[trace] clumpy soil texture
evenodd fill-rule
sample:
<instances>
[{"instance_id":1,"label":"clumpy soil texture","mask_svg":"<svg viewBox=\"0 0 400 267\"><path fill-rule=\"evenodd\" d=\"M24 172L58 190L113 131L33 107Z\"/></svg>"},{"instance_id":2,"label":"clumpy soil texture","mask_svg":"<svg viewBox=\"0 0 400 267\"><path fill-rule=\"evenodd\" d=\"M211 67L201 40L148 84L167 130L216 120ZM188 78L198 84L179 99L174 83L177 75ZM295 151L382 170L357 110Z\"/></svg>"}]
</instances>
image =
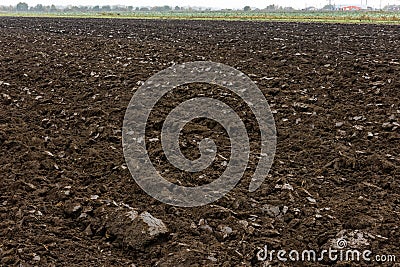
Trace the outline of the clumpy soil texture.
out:
<instances>
[{"instance_id":1,"label":"clumpy soil texture","mask_svg":"<svg viewBox=\"0 0 400 267\"><path fill-rule=\"evenodd\" d=\"M269 264L273 266L376 266L378 262L331 260L327 258L313 262L282 262L275 257L261 261L255 256L265 245L270 250L321 250L339 247L337 240L347 241L346 249L372 250L372 255L396 255L399 262L400 227L400 30L398 26L251 22L18 18L0 18L0 266L261 266ZM149 77L171 65L198 60L208 60L229 65L247 74L259 87L267 99L275 118L278 137L275 160L268 176L260 189L252 193L248 192L248 185L258 159L259 136L254 116L248 107L223 88L201 85L178 88L164 98L152 113L147 129L147 146L156 169L174 183L192 186L217 179L230 157L230 143L225 131L219 124L209 120L194 121L186 126L180 140L183 153L192 160L199 156L196 144L205 137L213 138L219 146L215 166L200 174L186 176L168 163L157 140L165 111L191 96L213 96L233 106L246 125L250 139L252 152L246 173L236 188L217 202L199 208L178 208L161 203L146 194L131 177L123 156L121 131L125 110L136 89Z\"/></svg>"}]
</instances>

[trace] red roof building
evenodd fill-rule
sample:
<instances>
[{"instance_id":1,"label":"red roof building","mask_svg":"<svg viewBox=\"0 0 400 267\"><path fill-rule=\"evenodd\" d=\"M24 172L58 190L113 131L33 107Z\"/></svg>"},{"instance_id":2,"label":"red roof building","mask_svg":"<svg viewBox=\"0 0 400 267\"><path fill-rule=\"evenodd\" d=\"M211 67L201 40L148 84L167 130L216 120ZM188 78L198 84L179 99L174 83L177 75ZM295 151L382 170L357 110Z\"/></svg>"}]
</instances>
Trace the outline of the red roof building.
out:
<instances>
[{"instance_id":1,"label":"red roof building","mask_svg":"<svg viewBox=\"0 0 400 267\"><path fill-rule=\"evenodd\" d=\"M341 8L343 9L341 10L346 11L350 11L361 10L361 7L357 6L346 6Z\"/></svg>"}]
</instances>

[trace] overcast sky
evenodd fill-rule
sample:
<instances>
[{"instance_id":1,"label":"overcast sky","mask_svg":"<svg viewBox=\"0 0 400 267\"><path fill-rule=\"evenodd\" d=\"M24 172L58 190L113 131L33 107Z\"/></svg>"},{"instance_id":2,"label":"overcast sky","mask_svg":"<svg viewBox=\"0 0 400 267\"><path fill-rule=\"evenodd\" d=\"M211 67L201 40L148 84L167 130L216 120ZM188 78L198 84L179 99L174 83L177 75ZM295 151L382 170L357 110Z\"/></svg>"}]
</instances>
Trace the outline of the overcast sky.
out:
<instances>
[{"instance_id":1,"label":"overcast sky","mask_svg":"<svg viewBox=\"0 0 400 267\"><path fill-rule=\"evenodd\" d=\"M122 5L138 7L145 6L160 6L164 5L175 6L196 6L218 8L242 8L247 5L252 7L263 8L271 4L274 4L282 6L291 6L295 8L303 8L307 6L314 6L319 8L329 3L329 0L296 0L298 1L290 0L204 0L202 1L194 0L129 0L0 0L0 5L15 5L19 2L26 2L30 6L34 6L38 4L50 5L51 4L66 6L67 5L87 5L91 6L98 5ZM400 0L335 0L331 0L332 4L343 5L351 4L362 5L364 6L367 1L368 6L379 8L381 4L382 7L388 4L400 4Z\"/></svg>"}]
</instances>

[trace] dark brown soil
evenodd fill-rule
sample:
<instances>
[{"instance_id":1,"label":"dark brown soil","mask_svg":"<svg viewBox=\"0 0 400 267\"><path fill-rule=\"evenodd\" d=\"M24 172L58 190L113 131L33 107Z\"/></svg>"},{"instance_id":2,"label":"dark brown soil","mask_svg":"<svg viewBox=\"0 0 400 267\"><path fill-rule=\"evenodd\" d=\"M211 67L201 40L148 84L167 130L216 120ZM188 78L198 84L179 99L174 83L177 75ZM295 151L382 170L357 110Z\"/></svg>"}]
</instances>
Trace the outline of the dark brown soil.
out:
<instances>
[{"instance_id":1,"label":"dark brown soil","mask_svg":"<svg viewBox=\"0 0 400 267\"><path fill-rule=\"evenodd\" d=\"M202 21L0 18L0 266L263 266L256 256L258 249L266 245L271 249L300 250L308 249L321 250L345 233L351 248L363 248L351 236L358 233L364 237L362 246L376 254L394 254L400 262L399 246L400 242L400 30L398 26ZM228 195L212 205L196 208L176 208L156 201L137 186L126 167L122 150L121 131L124 114L130 99L141 83L157 72L173 64L198 60L207 60L224 63L242 71L255 81L267 99L274 113L278 135L276 158L269 175L259 191L248 193L248 181L257 158L253 155L243 181ZM130 210L148 212L165 223L168 233L149 237L123 214ZM187 126L188 155L195 158L198 152L191 140L220 131L222 138L226 138L224 131L208 121ZM279 262L276 258L270 263L274 266L351 266L344 261L298 262ZM243 117L253 139L253 148L258 142L257 127L252 114ZM163 103L173 105L188 97L187 90L178 90ZM161 170L165 161L159 147L150 145L153 160L158 160ZM148 129L150 136L160 128L159 121L154 120ZM379 263L352 262L352 266L373 266ZM178 171L168 176L177 183L181 177ZM220 89L210 89L217 98ZM236 106L236 101L228 98L227 103ZM183 181L185 185L200 181ZM199 93L194 87L191 94Z\"/></svg>"}]
</instances>

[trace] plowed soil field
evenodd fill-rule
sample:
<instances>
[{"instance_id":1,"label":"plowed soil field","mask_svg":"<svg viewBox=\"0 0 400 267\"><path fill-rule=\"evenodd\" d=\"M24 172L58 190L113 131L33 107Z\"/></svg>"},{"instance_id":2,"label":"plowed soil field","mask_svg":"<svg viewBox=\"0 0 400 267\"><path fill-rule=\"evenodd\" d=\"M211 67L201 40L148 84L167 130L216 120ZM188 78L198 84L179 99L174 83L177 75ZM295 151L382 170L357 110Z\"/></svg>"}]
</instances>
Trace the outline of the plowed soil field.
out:
<instances>
[{"instance_id":1,"label":"plowed soil field","mask_svg":"<svg viewBox=\"0 0 400 267\"><path fill-rule=\"evenodd\" d=\"M26 18L0 18L0 266L264 266L374 266L380 264L375 256L386 255L388 266L394 266L393 254L400 263L400 27L388 25L351 25L341 24L155 20ZM183 208L166 205L150 197L137 185L127 169L122 149L121 130L126 107L138 87L152 75L172 65L192 61L210 61L223 63L242 71L256 83L267 99L275 118L278 139L275 160L267 178L259 190L248 193L249 180L259 152L255 149L244 177L234 190L215 203L197 208ZM278 260L276 253L261 260L256 255L267 246L269 251L313 250L317 251L332 248L371 250L371 262L328 259L294 262ZM197 157L195 138L214 137L224 153L226 135L218 124L206 120L186 126L182 140L195 151L187 156ZM192 95L227 96L221 88L195 86L190 90L176 90L164 99L161 108L173 106ZM258 137L253 116L250 111L241 115L256 148ZM163 226L163 232L152 233L136 214L147 214ZM160 172L166 159L161 152L162 147L150 143L149 149ZM169 170L169 178L178 183L193 185L202 181L181 181L181 173ZM147 130L151 134L162 128L155 113L154 120L150 121ZM229 97L225 97L226 103L242 111L249 111ZM207 178L214 179L216 174L211 170Z\"/></svg>"}]
</instances>

